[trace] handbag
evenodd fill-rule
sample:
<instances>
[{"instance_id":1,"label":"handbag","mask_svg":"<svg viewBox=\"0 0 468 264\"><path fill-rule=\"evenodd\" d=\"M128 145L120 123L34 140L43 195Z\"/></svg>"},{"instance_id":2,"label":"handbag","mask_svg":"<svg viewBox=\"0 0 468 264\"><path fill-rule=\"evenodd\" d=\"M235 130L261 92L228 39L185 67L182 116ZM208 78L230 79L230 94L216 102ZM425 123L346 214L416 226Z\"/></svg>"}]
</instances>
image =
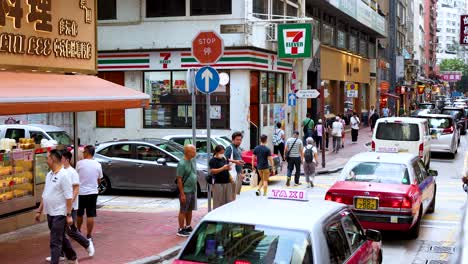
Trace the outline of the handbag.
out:
<instances>
[{"instance_id":1,"label":"handbag","mask_svg":"<svg viewBox=\"0 0 468 264\"><path fill-rule=\"evenodd\" d=\"M305 126L304 124L303 130L305 136L308 132L308 126L312 120L313 119L309 119L309 120Z\"/></svg>"},{"instance_id":2,"label":"handbag","mask_svg":"<svg viewBox=\"0 0 468 264\"><path fill-rule=\"evenodd\" d=\"M298 139L296 137L296 139L293 143L290 149L288 149L288 151L285 156L286 161L289 162L290 158L289 156L291 151Z\"/></svg>"}]
</instances>

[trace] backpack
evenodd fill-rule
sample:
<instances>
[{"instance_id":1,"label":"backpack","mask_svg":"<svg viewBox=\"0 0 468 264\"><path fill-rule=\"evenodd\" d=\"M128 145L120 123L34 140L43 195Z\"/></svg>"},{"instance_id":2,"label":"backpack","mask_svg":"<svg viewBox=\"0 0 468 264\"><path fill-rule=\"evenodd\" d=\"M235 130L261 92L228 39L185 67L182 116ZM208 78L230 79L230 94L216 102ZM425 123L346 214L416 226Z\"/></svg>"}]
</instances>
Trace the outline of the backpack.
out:
<instances>
[{"instance_id":1,"label":"backpack","mask_svg":"<svg viewBox=\"0 0 468 264\"><path fill-rule=\"evenodd\" d=\"M312 163L314 159L314 155L313 148L310 148L310 149L306 147L304 155L305 162L308 163Z\"/></svg>"},{"instance_id":2,"label":"backpack","mask_svg":"<svg viewBox=\"0 0 468 264\"><path fill-rule=\"evenodd\" d=\"M278 146L281 142L281 138L280 138L279 134L281 131L282 130L277 130L276 133L273 134L272 141L274 146Z\"/></svg>"}]
</instances>

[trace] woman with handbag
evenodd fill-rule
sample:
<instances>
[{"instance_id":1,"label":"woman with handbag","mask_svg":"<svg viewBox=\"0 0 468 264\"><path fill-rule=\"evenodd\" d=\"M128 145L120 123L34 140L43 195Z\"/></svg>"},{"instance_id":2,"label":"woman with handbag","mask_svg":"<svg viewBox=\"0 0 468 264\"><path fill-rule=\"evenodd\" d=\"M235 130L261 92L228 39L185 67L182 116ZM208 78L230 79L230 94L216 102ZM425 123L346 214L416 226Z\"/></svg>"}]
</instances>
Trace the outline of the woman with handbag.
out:
<instances>
[{"instance_id":1,"label":"woman with handbag","mask_svg":"<svg viewBox=\"0 0 468 264\"><path fill-rule=\"evenodd\" d=\"M217 145L214 150L214 154L209 163L209 166L211 179L208 179L209 183L213 183L212 187L213 199L213 208L215 209L234 200L235 194L235 185L233 185L234 181L229 172L232 169L228 161L224 156L225 152L225 148L221 145Z\"/></svg>"}]
</instances>

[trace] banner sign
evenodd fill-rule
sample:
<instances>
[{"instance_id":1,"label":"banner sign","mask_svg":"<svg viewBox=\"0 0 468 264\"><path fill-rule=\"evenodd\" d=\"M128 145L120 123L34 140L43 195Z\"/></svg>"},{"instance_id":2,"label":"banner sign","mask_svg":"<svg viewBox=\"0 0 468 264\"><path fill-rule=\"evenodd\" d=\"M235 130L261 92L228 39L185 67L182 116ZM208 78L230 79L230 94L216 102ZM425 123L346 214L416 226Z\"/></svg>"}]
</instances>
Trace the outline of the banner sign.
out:
<instances>
[{"instance_id":1,"label":"banner sign","mask_svg":"<svg viewBox=\"0 0 468 264\"><path fill-rule=\"evenodd\" d=\"M443 71L440 73L442 76L442 80L449 82L456 82L461 80L462 76L462 72L460 71Z\"/></svg>"},{"instance_id":2,"label":"banner sign","mask_svg":"<svg viewBox=\"0 0 468 264\"><path fill-rule=\"evenodd\" d=\"M460 22L460 45L468 45L468 15L461 15Z\"/></svg>"},{"instance_id":3,"label":"banner sign","mask_svg":"<svg viewBox=\"0 0 468 264\"><path fill-rule=\"evenodd\" d=\"M281 58L310 58L312 53L312 24L278 24L278 57Z\"/></svg>"}]
</instances>

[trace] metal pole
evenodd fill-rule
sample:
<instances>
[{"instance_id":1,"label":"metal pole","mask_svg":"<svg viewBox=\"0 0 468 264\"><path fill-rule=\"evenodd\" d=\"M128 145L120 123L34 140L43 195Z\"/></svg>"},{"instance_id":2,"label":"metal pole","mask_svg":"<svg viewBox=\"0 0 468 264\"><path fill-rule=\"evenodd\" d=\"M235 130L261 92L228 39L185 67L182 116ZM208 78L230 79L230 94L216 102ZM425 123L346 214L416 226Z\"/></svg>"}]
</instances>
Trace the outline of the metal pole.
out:
<instances>
[{"instance_id":1,"label":"metal pole","mask_svg":"<svg viewBox=\"0 0 468 264\"><path fill-rule=\"evenodd\" d=\"M192 143L195 147L196 145L196 87L195 87L193 75L194 75L195 69L189 69L189 74L190 82L192 94L192 139Z\"/></svg>"},{"instance_id":2,"label":"metal pole","mask_svg":"<svg viewBox=\"0 0 468 264\"><path fill-rule=\"evenodd\" d=\"M77 123L78 121L77 112L73 112L73 125L74 133L73 131L74 136L73 157L73 163L74 167L76 167L78 155L79 146L78 137L78 128Z\"/></svg>"},{"instance_id":3,"label":"metal pole","mask_svg":"<svg viewBox=\"0 0 468 264\"><path fill-rule=\"evenodd\" d=\"M206 119L207 139L207 152L208 156L207 161L207 168L209 171L209 164L211 153L211 136L210 111L210 98L211 96L208 92L206 95ZM212 184L208 183L208 192L207 196L208 202L208 212L212 211L211 196L211 185Z\"/></svg>"}]
</instances>

